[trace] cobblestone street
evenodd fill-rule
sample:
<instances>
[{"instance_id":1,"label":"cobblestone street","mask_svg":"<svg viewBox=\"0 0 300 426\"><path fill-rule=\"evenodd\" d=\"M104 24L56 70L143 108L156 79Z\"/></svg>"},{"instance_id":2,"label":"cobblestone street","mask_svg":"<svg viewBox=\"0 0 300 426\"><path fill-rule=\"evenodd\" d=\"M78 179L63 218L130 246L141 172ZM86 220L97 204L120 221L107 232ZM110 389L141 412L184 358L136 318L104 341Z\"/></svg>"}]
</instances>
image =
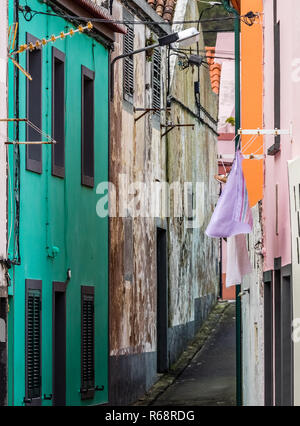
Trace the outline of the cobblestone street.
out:
<instances>
[{"instance_id":1,"label":"cobblestone street","mask_svg":"<svg viewBox=\"0 0 300 426\"><path fill-rule=\"evenodd\" d=\"M168 406L231 406L235 405L235 303L219 303L214 310L193 343L183 355L181 359L171 372L161 377L144 399L139 401L136 405ZM198 344L198 350L195 350Z\"/></svg>"}]
</instances>

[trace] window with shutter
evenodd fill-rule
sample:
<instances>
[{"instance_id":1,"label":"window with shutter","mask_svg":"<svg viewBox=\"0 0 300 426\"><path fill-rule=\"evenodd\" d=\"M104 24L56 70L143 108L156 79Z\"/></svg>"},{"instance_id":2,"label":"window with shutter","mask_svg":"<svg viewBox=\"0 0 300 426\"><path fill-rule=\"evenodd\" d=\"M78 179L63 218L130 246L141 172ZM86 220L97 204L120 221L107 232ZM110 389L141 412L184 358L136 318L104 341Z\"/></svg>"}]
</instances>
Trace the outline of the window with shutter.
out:
<instances>
[{"instance_id":1,"label":"window with shutter","mask_svg":"<svg viewBox=\"0 0 300 426\"><path fill-rule=\"evenodd\" d=\"M124 99L132 103L133 102L134 88L134 60L133 56L126 56L123 61L123 95ZM123 38L123 53L125 54L134 51L134 30L133 25L127 24L127 34ZM125 21L132 21L133 19L132 15L125 10L124 9L124 13L123 17Z\"/></svg>"},{"instance_id":2,"label":"window with shutter","mask_svg":"<svg viewBox=\"0 0 300 426\"><path fill-rule=\"evenodd\" d=\"M25 382L26 388L26 392L25 392L28 403L39 404L41 397L41 291L42 285L41 281L31 280L26 280L26 309L25 313L26 317L26 330L25 337L26 349L25 354L26 358L25 362L26 378Z\"/></svg>"},{"instance_id":3,"label":"window with shutter","mask_svg":"<svg viewBox=\"0 0 300 426\"><path fill-rule=\"evenodd\" d=\"M152 79L152 108L159 109L161 108L161 53L159 48L154 50L153 57ZM159 111L155 114L160 115L160 111Z\"/></svg>"},{"instance_id":4,"label":"window with shutter","mask_svg":"<svg viewBox=\"0 0 300 426\"><path fill-rule=\"evenodd\" d=\"M56 140L56 144L52 146L52 175L60 177L64 177L65 171L65 54L54 47L52 49L52 137Z\"/></svg>"},{"instance_id":5,"label":"window with shutter","mask_svg":"<svg viewBox=\"0 0 300 426\"><path fill-rule=\"evenodd\" d=\"M40 129L42 128L42 50L34 49L33 51L27 50L27 68L32 77L32 82L27 78L27 118ZM26 146L26 169L38 173L42 173L42 144L31 144ZM41 141L41 135L31 127L27 126L27 141ZM35 37L27 33L27 44L31 43L35 44L38 39Z\"/></svg>"},{"instance_id":6,"label":"window with shutter","mask_svg":"<svg viewBox=\"0 0 300 426\"><path fill-rule=\"evenodd\" d=\"M94 308L94 287L86 286L82 286L81 289L81 397L83 400L87 399L91 399L94 397L95 385L95 341Z\"/></svg>"},{"instance_id":7,"label":"window with shutter","mask_svg":"<svg viewBox=\"0 0 300 426\"><path fill-rule=\"evenodd\" d=\"M82 136L81 148L82 152L82 166L81 177L82 185L90 187L94 187L94 83L95 73L82 65Z\"/></svg>"}]
</instances>

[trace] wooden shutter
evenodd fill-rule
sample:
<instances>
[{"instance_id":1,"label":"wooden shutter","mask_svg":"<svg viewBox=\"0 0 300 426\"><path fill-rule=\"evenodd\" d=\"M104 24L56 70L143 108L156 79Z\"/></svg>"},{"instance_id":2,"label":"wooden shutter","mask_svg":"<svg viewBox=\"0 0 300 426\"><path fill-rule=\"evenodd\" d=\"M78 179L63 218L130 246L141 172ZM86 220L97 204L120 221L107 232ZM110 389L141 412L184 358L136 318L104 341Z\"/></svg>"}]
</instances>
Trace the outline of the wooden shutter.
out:
<instances>
[{"instance_id":1,"label":"wooden shutter","mask_svg":"<svg viewBox=\"0 0 300 426\"><path fill-rule=\"evenodd\" d=\"M32 82L27 78L27 118L40 129L42 129L42 50L35 49L31 52L27 50L27 68L32 77ZM42 173L42 144L31 144L26 146L26 169L38 173ZM42 137L40 133L35 130L31 127L27 126L27 141L41 141ZM34 43L39 39L27 33L27 43Z\"/></svg>"},{"instance_id":2,"label":"wooden shutter","mask_svg":"<svg viewBox=\"0 0 300 426\"><path fill-rule=\"evenodd\" d=\"M82 161L81 176L82 185L90 187L94 187L94 83L95 73L82 65L82 117L81 154Z\"/></svg>"},{"instance_id":3,"label":"wooden shutter","mask_svg":"<svg viewBox=\"0 0 300 426\"><path fill-rule=\"evenodd\" d=\"M52 146L52 175L63 178L65 174L65 54L54 47L52 49L52 137L56 140L56 144Z\"/></svg>"},{"instance_id":4,"label":"wooden shutter","mask_svg":"<svg viewBox=\"0 0 300 426\"><path fill-rule=\"evenodd\" d=\"M91 399L94 397L95 385L95 331L94 306L94 287L86 286L82 286L81 289L81 397L83 400L87 399Z\"/></svg>"},{"instance_id":5,"label":"wooden shutter","mask_svg":"<svg viewBox=\"0 0 300 426\"><path fill-rule=\"evenodd\" d=\"M134 87L134 61L133 56L126 56L123 61L123 95L126 100L133 103ZM127 33L123 38L123 53L125 54L134 51L134 30L133 25L127 24L127 29L128 27ZM124 12L124 20L129 21L133 20L132 15L125 11Z\"/></svg>"},{"instance_id":6,"label":"wooden shutter","mask_svg":"<svg viewBox=\"0 0 300 426\"><path fill-rule=\"evenodd\" d=\"M152 83L152 107L158 109L162 108L161 107L161 53L159 48L155 49L153 54ZM156 114L160 114L159 110Z\"/></svg>"},{"instance_id":7,"label":"wooden shutter","mask_svg":"<svg viewBox=\"0 0 300 426\"><path fill-rule=\"evenodd\" d=\"M26 319L26 328L25 337L26 347L25 354L26 358L25 363L25 371L26 377L25 382L26 388L26 392L25 392L28 403L39 403L41 398L41 291L42 285L41 281L31 280L26 280L26 307L25 311Z\"/></svg>"}]
</instances>

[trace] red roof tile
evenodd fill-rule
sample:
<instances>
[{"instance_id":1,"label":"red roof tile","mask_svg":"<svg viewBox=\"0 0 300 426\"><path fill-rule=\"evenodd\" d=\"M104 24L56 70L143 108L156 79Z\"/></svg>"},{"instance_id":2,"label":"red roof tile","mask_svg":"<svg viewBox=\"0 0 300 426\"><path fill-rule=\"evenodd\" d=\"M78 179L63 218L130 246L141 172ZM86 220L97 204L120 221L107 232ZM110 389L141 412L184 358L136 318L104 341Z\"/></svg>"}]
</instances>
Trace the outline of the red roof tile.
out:
<instances>
[{"instance_id":1,"label":"red roof tile","mask_svg":"<svg viewBox=\"0 0 300 426\"><path fill-rule=\"evenodd\" d=\"M241 0L231 0L232 5L240 14L241 4Z\"/></svg>"},{"instance_id":2,"label":"red roof tile","mask_svg":"<svg viewBox=\"0 0 300 426\"><path fill-rule=\"evenodd\" d=\"M215 51L215 47L205 47L206 50L207 62L209 66L212 90L217 94L219 94L221 75L221 71L222 65L214 62Z\"/></svg>"},{"instance_id":3,"label":"red roof tile","mask_svg":"<svg viewBox=\"0 0 300 426\"><path fill-rule=\"evenodd\" d=\"M157 13L160 16L166 21L172 21L175 9L176 4L176 0L145 0Z\"/></svg>"}]
</instances>

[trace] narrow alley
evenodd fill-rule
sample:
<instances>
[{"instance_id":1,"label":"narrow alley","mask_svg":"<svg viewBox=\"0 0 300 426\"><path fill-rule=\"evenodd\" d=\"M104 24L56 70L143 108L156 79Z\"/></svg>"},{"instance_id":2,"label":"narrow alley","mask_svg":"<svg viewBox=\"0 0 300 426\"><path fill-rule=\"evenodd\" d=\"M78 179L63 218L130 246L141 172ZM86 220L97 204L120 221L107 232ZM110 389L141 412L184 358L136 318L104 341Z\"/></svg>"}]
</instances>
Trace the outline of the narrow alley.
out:
<instances>
[{"instance_id":1,"label":"narrow alley","mask_svg":"<svg viewBox=\"0 0 300 426\"><path fill-rule=\"evenodd\" d=\"M203 407L276 406L300 406L300 182L300 0L1 0L0 15L0 406L43 406L96 406L108 415L104 420L160 420L174 420L168 413L193 414L189 420L201 424Z\"/></svg>"},{"instance_id":2,"label":"narrow alley","mask_svg":"<svg viewBox=\"0 0 300 426\"><path fill-rule=\"evenodd\" d=\"M190 350L190 355L185 353L182 358L180 367L175 368L173 374L173 382L170 373L164 374L145 397L140 399L136 405L165 406L236 406L236 397L235 356L236 352L235 345L235 303L225 302L220 302L212 312L203 327L203 329L196 338ZM197 345L201 348L193 354L193 350Z\"/></svg>"}]
</instances>

